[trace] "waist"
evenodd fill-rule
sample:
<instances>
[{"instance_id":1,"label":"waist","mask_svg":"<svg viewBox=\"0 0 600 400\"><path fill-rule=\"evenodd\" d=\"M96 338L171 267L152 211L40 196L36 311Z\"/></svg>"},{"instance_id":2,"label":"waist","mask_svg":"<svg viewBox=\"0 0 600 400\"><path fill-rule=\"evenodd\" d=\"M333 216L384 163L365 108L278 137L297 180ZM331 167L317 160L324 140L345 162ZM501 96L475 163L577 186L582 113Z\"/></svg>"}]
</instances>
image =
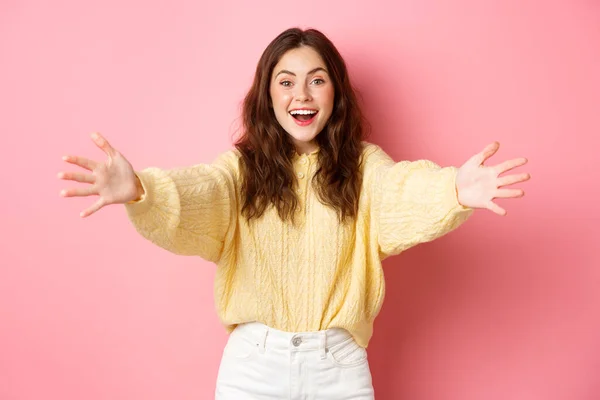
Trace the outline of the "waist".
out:
<instances>
[{"instance_id":1,"label":"waist","mask_svg":"<svg viewBox=\"0 0 600 400\"><path fill-rule=\"evenodd\" d=\"M301 350L318 350L334 346L352 338L352 336L347 330L340 328L333 328L311 332L288 332L275 329L258 322L251 322L238 325L232 333L232 335L241 335L264 348L276 349Z\"/></svg>"}]
</instances>

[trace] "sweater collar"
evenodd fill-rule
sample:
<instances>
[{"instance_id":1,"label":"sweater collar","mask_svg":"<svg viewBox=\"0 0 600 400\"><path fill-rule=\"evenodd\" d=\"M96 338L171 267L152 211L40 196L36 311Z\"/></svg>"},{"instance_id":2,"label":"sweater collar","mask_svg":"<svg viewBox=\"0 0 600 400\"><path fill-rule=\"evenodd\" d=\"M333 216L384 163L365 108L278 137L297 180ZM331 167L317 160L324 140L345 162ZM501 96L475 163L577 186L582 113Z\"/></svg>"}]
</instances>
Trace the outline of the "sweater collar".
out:
<instances>
[{"instance_id":1,"label":"sweater collar","mask_svg":"<svg viewBox=\"0 0 600 400\"><path fill-rule=\"evenodd\" d=\"M317 149L309 153L306 153L300 154L296 151L293 152L293 159L296 159L304 157L309 157L312 159L316 158L320 150L320 148L317 148Z\"/></svg>"}]
</instances>

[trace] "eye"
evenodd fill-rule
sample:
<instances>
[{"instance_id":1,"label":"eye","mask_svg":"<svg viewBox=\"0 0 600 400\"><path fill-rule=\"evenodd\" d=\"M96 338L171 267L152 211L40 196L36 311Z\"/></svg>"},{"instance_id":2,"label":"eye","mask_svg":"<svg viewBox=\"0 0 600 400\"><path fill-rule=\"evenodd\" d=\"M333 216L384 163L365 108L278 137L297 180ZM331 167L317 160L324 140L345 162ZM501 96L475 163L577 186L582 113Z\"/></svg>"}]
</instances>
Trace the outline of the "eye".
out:
<instances>
[{"instance_id":1,"label":"eye","mask_svg":"<svg viewBox=\"0 0 600 400\"><path fill-rule=\"evenodd\" d=\"M320 85L326 82L324 80L320 78L317 78L313 80L313 83L317 84L315 85Z\"/></svg>"},{"instance_id":2,"label":"eye","mask_svg":"<svg viewBox=\"0 0 600 400\"><path fill-rule=\"evenodd\" d=\"M288 87L292 85L292 82L288 80L286 80L281 82L280 81L280 85L285 86L283 87Z\"/></svg>"}]
</instances>

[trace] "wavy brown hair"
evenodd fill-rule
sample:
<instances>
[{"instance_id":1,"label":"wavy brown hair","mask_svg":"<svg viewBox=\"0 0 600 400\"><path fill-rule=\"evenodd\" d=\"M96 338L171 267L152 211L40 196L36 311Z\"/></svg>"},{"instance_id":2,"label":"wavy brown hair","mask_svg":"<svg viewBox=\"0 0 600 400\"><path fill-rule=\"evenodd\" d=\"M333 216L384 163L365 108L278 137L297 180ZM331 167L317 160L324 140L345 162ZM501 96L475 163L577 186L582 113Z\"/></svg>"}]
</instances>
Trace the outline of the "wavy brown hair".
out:
<instances>
[{"instance_id":1,"label":"wavy brown hair","mask_svg":"<svg viewBox=\"0 0 600 400\"><path fill-rule=\"evenodd\" d=\"M299 202L293 190L295 179L292 158L296 149L289 135L276 120L269 91L273 69L287 51L304 46L309 46L319 54L325 63L334 87L334 104L332 114L324 128L315 138L319 147L318 158L318 168L312 180L312 184L321 202L337 211L341 222L356 217L362 181L360 166L363 146L362 142L366 136L366 125L354 91L351 85L345 62L333 44L323 33L314 29L302 30L298 28L291 28L281 33L267 46L258 63L253 83L243 102L242 111L242 135L235 145L241 154L240 164L243 202L242 213L248 220L261 217L269 205L275 206L281 219L293 222Z\"/></svg>"}]
</instances>

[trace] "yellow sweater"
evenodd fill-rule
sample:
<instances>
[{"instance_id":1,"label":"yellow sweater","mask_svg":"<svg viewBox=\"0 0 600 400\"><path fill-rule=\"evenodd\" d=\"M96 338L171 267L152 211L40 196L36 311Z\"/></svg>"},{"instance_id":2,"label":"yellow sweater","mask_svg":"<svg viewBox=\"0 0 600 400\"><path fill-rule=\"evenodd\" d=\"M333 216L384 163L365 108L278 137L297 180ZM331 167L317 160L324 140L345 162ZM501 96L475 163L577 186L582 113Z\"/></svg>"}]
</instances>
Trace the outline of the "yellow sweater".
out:
<instances>
[{"instance_id":1,"label":"yellow sweater","mask_svg":"<svg viewBox=\"0 0 600 400\"><path fill-rule=\"evenodd\" d=\"M365 143L363 167L363 186L360 198L358 217L352 222L339 224L336 212L320 203L309 181L316 170L316 153L294 157L300 206L296 225L282 222L273 208L268 209L260 219L249 224L240 213L239 155L235 149L222 154L214 163L170 170L151 168L137 173L146 192L144 199L137 203L125 205L130 219L142 235L156 244L176 254L199 256L217 264L215 283L215 299L218 316L230 332L239 323L257 321L279 330L298 332L314 331L335 327L347 329L361 346L366 347L372 335L374 320L380 310L384 297L384 279L381 262L385 257L397 254L415 245L437 238L458 227L473 211L458 204L455 187L456 167L441 168L428 160L395 162L376 145Z\"/></svg>"}]
</instances>

